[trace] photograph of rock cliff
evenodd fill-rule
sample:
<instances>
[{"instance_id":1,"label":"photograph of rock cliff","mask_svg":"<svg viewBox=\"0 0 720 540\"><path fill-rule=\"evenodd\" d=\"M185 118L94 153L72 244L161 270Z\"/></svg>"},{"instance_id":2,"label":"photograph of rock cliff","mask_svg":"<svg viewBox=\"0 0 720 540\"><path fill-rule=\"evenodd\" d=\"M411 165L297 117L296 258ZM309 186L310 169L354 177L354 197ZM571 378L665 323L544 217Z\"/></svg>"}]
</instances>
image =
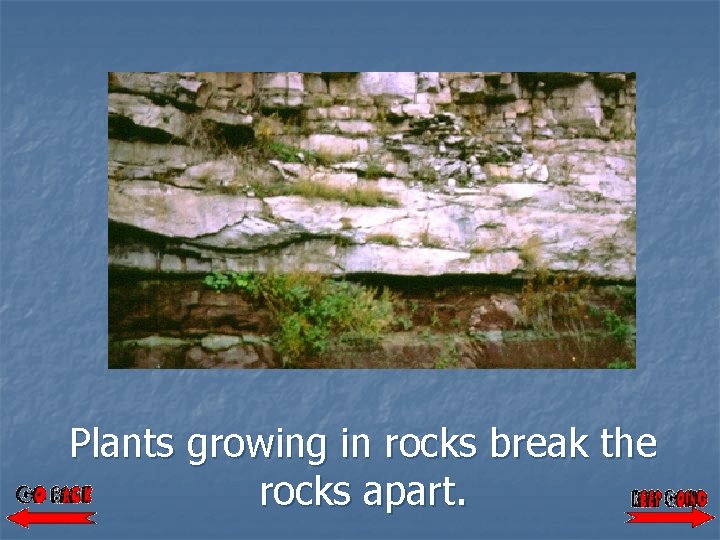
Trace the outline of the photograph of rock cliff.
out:
<instances>
[{"instance_id":1,"label":"photograph of rock cliff","mask_svg":"<svg viewBox=\"0 0 720 540\"><path fill-rule=\"evenodd\" d=\"M108 74L109 368L635 368L636 186L636 74L607 72L118 72Z\"/></svg>"}]
</instances>

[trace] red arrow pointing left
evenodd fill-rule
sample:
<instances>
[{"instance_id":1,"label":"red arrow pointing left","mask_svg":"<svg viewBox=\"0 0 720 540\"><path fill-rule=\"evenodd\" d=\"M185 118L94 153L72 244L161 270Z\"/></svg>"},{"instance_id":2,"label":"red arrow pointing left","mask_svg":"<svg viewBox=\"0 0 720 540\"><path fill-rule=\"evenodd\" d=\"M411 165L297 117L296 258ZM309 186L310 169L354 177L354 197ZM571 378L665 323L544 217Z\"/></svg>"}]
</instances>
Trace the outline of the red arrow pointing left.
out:
<instances>
[{"instance_id":1,"label":"red arrow pointing left","mask_svg":"<svg viewBox=\"0 0 720 540\"><path fill-rule=\"evenodd\" d=\"M31 524L94 524L96 523L88 518L96 513L94 512L30 512L28 507L7 517L8 520L26 528Z\"/></svg>"}]
</instances>

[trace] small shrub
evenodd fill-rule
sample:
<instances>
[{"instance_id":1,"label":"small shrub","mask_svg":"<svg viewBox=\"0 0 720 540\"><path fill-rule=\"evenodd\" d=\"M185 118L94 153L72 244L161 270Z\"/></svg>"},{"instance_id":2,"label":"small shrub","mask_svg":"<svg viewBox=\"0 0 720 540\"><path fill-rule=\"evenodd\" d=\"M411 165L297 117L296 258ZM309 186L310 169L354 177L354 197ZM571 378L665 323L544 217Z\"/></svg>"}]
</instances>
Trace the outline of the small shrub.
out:
<instances>
[{"instance_id":1,"label":"small shrub","mask_svg":"<svg viewBox=\"0 0 720 540\"><path fill-rule=\"evenodd\" d=\"M350 218L346 217L342 217L340 220L341 224L341 229L344 230L348 230L352 229L352 222Z\"/></svg>"},{"instance_id":2,"label":"small shrub","mask_svg":"<svg viewBox=\"0 0 720 540\"><path fill-rule=\"evenodd\" d=\"M486 254L488 251L488 249L482 246L478 246L471 247L470 252L472 254Z\"/></svg>"},{"instance_id":3,"label":"small shrub","mask_svg":"<svg viewBox=\"0 0 720 540\"><path fill-rule=\"evenodd\" d=\"M204 284L218 291L235 289L250 295L271 313L275 328L274 345L285 366L295 366L302 358L319 356L325 353L334 338L355 342L375 342L394 320L393 301L392 295L385 289L380 295L373 289L345 281L336 281L318 274L297 273L284 275L215 272L205 277Z\"/></svg>"},{"instance_id":4,"label":"small shrub","mask_svg":"<svg viewBox=\"0 0 720 540\"><path fill-rule=\"evenodd\" d=\"M434 328L436 328L440 326L441 325L441 321L437 311L433 311L431 315L430 321L430 325Z\"/></svg>"}]
</instances>

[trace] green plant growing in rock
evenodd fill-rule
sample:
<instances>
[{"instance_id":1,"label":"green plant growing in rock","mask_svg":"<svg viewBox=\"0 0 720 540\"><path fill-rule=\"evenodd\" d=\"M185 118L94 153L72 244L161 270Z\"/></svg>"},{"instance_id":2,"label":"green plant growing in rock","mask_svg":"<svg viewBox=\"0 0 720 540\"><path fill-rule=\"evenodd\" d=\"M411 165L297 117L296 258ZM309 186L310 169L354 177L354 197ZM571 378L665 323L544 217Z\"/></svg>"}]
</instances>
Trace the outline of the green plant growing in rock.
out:
<instances>
[{"instance_id":1,"label":"green plant growing in rock","mask_svg":"<svg viewBox=\"0 0 720 540\"><path fill-rule=\"evenodd\" d=\"M473 107L468 110L466 117L469 129L474 133L480 133L482 130L484 122L484 115L478 114L477 110Z\"/></svg>"},{"instance_id":2,"label":"green plant growing in rock","mask_svg":"<svg viewBox=\"0 0 720 540\"><path fill-rule=\"evenodd\" d=\"M251 190L259 197L264 197L296 195L301 197L344 202L351 206L371 207L380 206L386 206L395 207L399 206L399 201L391 195L387 194L375 186L357 186L347 187L335 186L311 180L301 180L290 183L271 183L252 181L245 186L232 185L232 191L228 188L220 191L236 194L244 191ZM351 224L348 220L347 228L351 228Z\"/></svg>"},{"instance_id":3,"label":"green plant growing in rock","mask_svg":"<svg viewBox=\"0 0 720 540\"><path fill-rule=\"evenodd\" d=\"M396 320L398 324L403 331L408 331L413 328L413 323L411 319L404 315L399 315Z\"/></svg>"},{"instance_id":4,"label":"green plant growing in rock","mask_svg":"<svg viewBox=\"0 0 720 540\"><path fill-rule=\"evenodd\" d=\"M303 161L302 156L307 155L307 152L298 147L292 146L276 140L272 140L267 142L263 148L264 155L269 159L277 159L283 162L290 163L299 163Z\"/></svg>"},{"instance_id":5,"label":"green plant growing in rock","mask_svg":"<svg viewBox=\"0 0 720 540\"><path fill-rule=\"evenodd\" d=\"M626 322L615 312L607 309L604 314L604 324L606 329L615 340L619 343L634 344L635 336L635 325Z\"/></svg>"},{"instance_id":6,"label":"green plant growing in rock","mask_svg":"<svg viewBox=\"0 0 720 540\"><path fill-rule=\"evenodd\" d=\"M341 225L341 229L344 230L351 230L352 228L352 220L348 217L343 217L340 219Z\"/></svg>"},{"instance_id":7,"label":"green plant growing in rock","mask_svg":"<svg viewBox=\"0 0 720 540\"><path fill-rule=\"evenodd\" d=\"M424 247L431 248L442 248L443 246L441 241L429 233L429 229L427 227L420 235L419 240L420 244Z\"/></svg>"},{"instance_id":8,"label":"green plant growing in rock","mask_svg":"<svg viewBox=\"0 0 720 540\"><path fill-rule=\"evenodd\" d=\"M435 169L428 165L423 165L415 174L417 179L424 184L433 184L437 182L438 178L437 171L436 173Z\"/></svg>"},{"instance_id":9,"label":"green plant growing in rock","mask_svg":"<svg viewBox=\"0 0 720 540\"><path fill-rule=\"evenodd\" d=\"M578 250L577 255L577 261L579 266L583 266L587 264L589 262L591 254L589 249L585 248Z\"/></svg>"},{"instance_id":10,"label":"green plant growing in rock","mask_svg":"<svg viewBox=\"0 0 720 540\"><path fill-rule=\"evenodd\" d=\"M527 240L520 250L519 256L525 267L529 269L535 269L539 267L541 259L542 238L538 235L534 234Z\"/></svg>"},{"instance_id":11,"label":"green plant growing in rock","mask_svg":"<svg viewBox=\"0 0 720 540\"><path fill-rule=\"evenodd\" d=\"M571 161L566 157L564 157L557 166L557 176L556 183L559 185L571 185L573 182L571 175L573 174L575 167Z\"/></svg>"},{"instance_id":12,"label":"green plant growing in rock","mask_svg":"<svg viewBox=\"0 0 720 540\"><path fill-rule=\"evenodd\" d=\"M216 271L206 276L203 281L204 285L214 290L218 293L230 288L232 285L231 277L219 271Z\"/></svg>"},{"instance_id":13,"label":"green plant growing in rock","mask_svg":"<svg viewBox=\"0 0 720 540\"><path fill-rule=\"evenodd\" d=\"M241 273L232 271L227 274L219 271L215 271L207 276L203 279L203 284L219 293L229 289L236 289L253 293L256 288L256 282L253 274L247 273Z\"/></svg>"},{"instance_id":14,"label":"green plant growing in rock","mask_svg":"<svg viewBox=\"0 0 720 540\"><path fill-rule=\"evenodd\" d=\"M283 274L225 273L215 272L205 277L204 284L218 291L235 290L248 294L270 312L275 326L274 344L286 367L297 367L301 359L322 356L334 340L376 342L394 321L393 297L386 288L381 294L374 289L344 281L337 281L317 274L301 273Z\"/></svg>"},{"instance_id":15,"label":"green plant growing in rock","mask_svg":"<svg viewBox=\"0 0 720 540\"><path fill-rule=\"evenodd\" d=\"M635 367L632 362L616 358L607 364L607 369L632 369Z\"/></svg>"},{"instance_id":16,"label":"green plant growing in rock","mask_svg":"<svg viewBox=\"0 0 720 540\"><path fill-rule=\"evenodd\" d=\"M327 149L322 148L316 151L308 150L295 146L273 138L262 137L258 137L257 144L261 155L266 159L276 159L286 163L309 163L324 166L329 166L336 163L346 161L353 159L354 155L350 153L336 154Z\"/></svg>"},{"instance_id":17,"label":"green plant growing in rock","mask_svg":"<svg viewBox=\"0 0 720 540\"><path fill-rule=\"evenodd\" d=\"M583 360L587 358L590 351L591 335L587 329L587 324L601 324L607 335L629 352L630 358L614 359L634 368L635 360L635 328L632 315L624 316L612 309L602 309L592 303L590 283L578 275L566 276L562 274L551 275L546 271L538 271L531 277L527 278L522 288L520 304L521 318L520 322L525 326L542 335L551 336L563 336L573 341L576 352ZM605 301L610 301L617 305L620 301L622 310L630 314L634 313L634 287L617 286L604 296ZM593 334L598 335L599 330L595 329Z\"/></svg>"},{"instance_id":18,"label":"green plant growing in rock","mask_svg":"<svg viewBox=\"0 0 720 540\"><path fill-rule=\"evenodd\" d=\"M376 243L391 246L399 246L400 244L399 239L395 235L388 233L379 233L368 235L366 241L369 243Z\"/></svg>"},{"instance_id":19,"label":"green plant growing in rock","mask_svg":"<svg viewBox=\"0 0 720 540\"><path fill-rule=\"evenodd\" d=\"M333 164L352 160L355 154L349 153L336 154L331 151L324 148L322 148L316 151L308 153L311 161L318 165L329 166Z\"/></svg>"},{"instance_id":20,"label":"green plant growing in rock","mask_svg":"<svg viewBox=\"0 0 720 540\"><path fill-rule=\"evenodd\" d=\"M212 156L231 155L232 153L230 148L226 141L218 135L217 130L213 129L207 122L204 122L200 116L192 115L188 115L186 132L184 138L184 142L191 150L198 150L204 153Z\"/></svg>"},{"instance_id":21,"label":"green plant growing in rock","mask_svg":"<svg viewBox=\"0 0 720 540\"><path fill-rule=\"evenodd\" d=\"M452 344L445 347L435 362L434 369L454 369L459 367L460 363L459 352L456 344Z\"/></svg>"},{"instance_id":22,"label":"green plant growing in rock","mask_svg":"<svg viewBox=\"0 0 720 540\"><path fill-rule=\"evenodd\" d=\"M365 178L369 180L375 180L380 178L385 175L385 169L383 165L377 160L371 159L367 164L367 168L364 173Z\"/></svg>"},{"instance_id":23,"label":"green plant growing in rock","mask_svg":"<svg viewBox=\"0 0 720 540\"><path fill-rule=\"evenodd\" d=\"M377 187L371 186L364 186L342 187L330 185L320 182L308 180L301 180L287 185L285 194L302 196L308 198L315 198L327 200L335 200L344 202L352 206L372 207L377 206L390 206L395 207L399 206L398 200L392 196L385 193Z\"/></svg>"},{"instance_id":24,"label":"green plant growing in rock","mask_svg":"<svg viewBox=\"0 0 720 540\"><path fill-rule=\"evenodd\" d=\"M573 343L581 362L586 360L590 351L590 339L587 332L586 322L589 322L591 316L596 317L600 312L590 301L590 285L577 275L567 277L561 274L550 276L547 271L540 271L526 280L522 289L520 305L521 314L519 322L524 325L543 335L556 335L563 332Z\"/></svg>"},{"instance_id":25,"label":"green plant growing in rock","mask_svg":"<svg viewBox=\"0 0 720 540\"><path fill-rule=\"evenodd\" d=\"M401 120L395 116L391 114L389 115L385 108L382 104L377 104L377 112L375 122L377 133L380 137L385 137L391 132L390 120L396 121L396 122Z\"/></svg>"},{"instance_id":26,"label":"green plant growing in rock","mask_svg":"<svg viewBox=\"0 0 720 540\"><path fill-rule=\"evenodd\" d=\"M402 331L408 331L412 329L414 325L411 315L408 309L408 301L400 298L401 297L396 297L394 305L394 310L397 315L396 316L394 327Z\"/></svg>"},{"instance_id":27,"label":"green plant growing in rock","mask_svg":"<svg viewBox=\"0 0 720 540\"><path fill-rule=\"evenodd\" d=\"M283 133L284 129L277 113L267 116L263 116L257 123L254 129L255 137L259 144L264 145L269 144L277 136Z\"/></svg>"},{"instance_id":28,"label":"green plant growing in rock","mask_svg":"<svg viewBox=\"0 0 720 540\"><path fill-rule=\"evenodd\" d=\"M615 312L611 310L605 310L603 321L605 328L616 342L623 345L628 349L630 356L630 360L620 359L616 358L606 366L612 369L631 369L635 367L636 361L636 329L634 324L625 320Z\"/></svg>"},{"instance_id":29,"label":"green plant growing in rock","mask_svg":"<svg viewBox=\"0 0 720 540\"><path fill-rule=\"evenodd\" d=\"M314 94L311 101L314 108L325 108L332 107L333 103L333 98L328 94Z\"/></svg>"},{"instance_id":30,"label":"green plant growing in rock","mask_svg":"<svg viewBox=\"0 0 720 540\"><path fill-rule=\"evenodd\" d=\"M634 313L636 309L636 291L635 287L632 287L620 285L615 285L614 292L615 296L620 300L622 309L629 313Z\"/></svg>"},{"instance_id":31,"label":"green plant growing in rock","mask_svg":"<svg viewBox=\"0 0 720 540\"><path fill-rule=\"evenodd\" d=\"M624 220L624 224L627 229L632 232L636 232L636 213L632 212L630 216Z\"/></svg>"},{"instance_id":32,"label":"green plant growing in rock","mask_svg":"<svg viewBox=\"0 0 720 540\"><path fill-rule=\"evenodd\" d=\"M508 154L502 153L493 153L485 158L484 160L481 160L483 164L487 163L496 164L500 165L509 163L513 161L513 156Z\"/></svg>"},{"instance_id":33,"label":"green plant growing in rock","mask_svg":"<svg viewBox=\"0 0 720 540\"><path fill-rule=\"evenodd\" d=\"M545 333L554 333L556 329L555 324L562 322L566 329L579 333L584 333L584 322L588 313L590 290L589 285L578 276L565 277L561 274L551 276L545 271L540 271L526 279L521 292L520 308L523 324L538 332Z\"/></svg>"},{"instance_id":34,"label":"green plant growing in rock","mask_svg":"<svg viewBox=\"0 0 720 540\"><path fill-rule=\"evenodd\" d=\"M627 139L636 140L636 133L633 131L626 130L626 128L622 125L613 124L610 129L611 138L615 140L629 140Z\"/></svg>"}]
</instances>

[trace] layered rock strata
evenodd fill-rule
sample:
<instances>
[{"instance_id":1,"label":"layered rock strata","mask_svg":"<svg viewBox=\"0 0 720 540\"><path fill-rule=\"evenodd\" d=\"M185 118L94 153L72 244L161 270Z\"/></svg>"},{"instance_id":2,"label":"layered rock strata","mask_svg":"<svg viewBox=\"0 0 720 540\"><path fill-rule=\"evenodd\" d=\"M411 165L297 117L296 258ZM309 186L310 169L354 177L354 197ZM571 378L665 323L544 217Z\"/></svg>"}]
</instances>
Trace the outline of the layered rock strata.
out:
<instances>
[{"instance_id":1,"label":"layered rock strata","mask_svg":"<svg viewBox=\"0 0 720 540\"><path fill-rule=\"evenodd\" d=\"M449 274L518 275L534 269L577 272L605 280L634 280L635 273L635 75L614 73L407 72L403 73L192 73L109 73L109 265L118 268L167 273L204 273L212 270L317 271L329 274L374 273L427 276ZM341 196L344 191L380 191L384 198L373 205ZM299 188L311 184L332 187L339 195L318 197Z\"/></svg>"}]
</instances>

